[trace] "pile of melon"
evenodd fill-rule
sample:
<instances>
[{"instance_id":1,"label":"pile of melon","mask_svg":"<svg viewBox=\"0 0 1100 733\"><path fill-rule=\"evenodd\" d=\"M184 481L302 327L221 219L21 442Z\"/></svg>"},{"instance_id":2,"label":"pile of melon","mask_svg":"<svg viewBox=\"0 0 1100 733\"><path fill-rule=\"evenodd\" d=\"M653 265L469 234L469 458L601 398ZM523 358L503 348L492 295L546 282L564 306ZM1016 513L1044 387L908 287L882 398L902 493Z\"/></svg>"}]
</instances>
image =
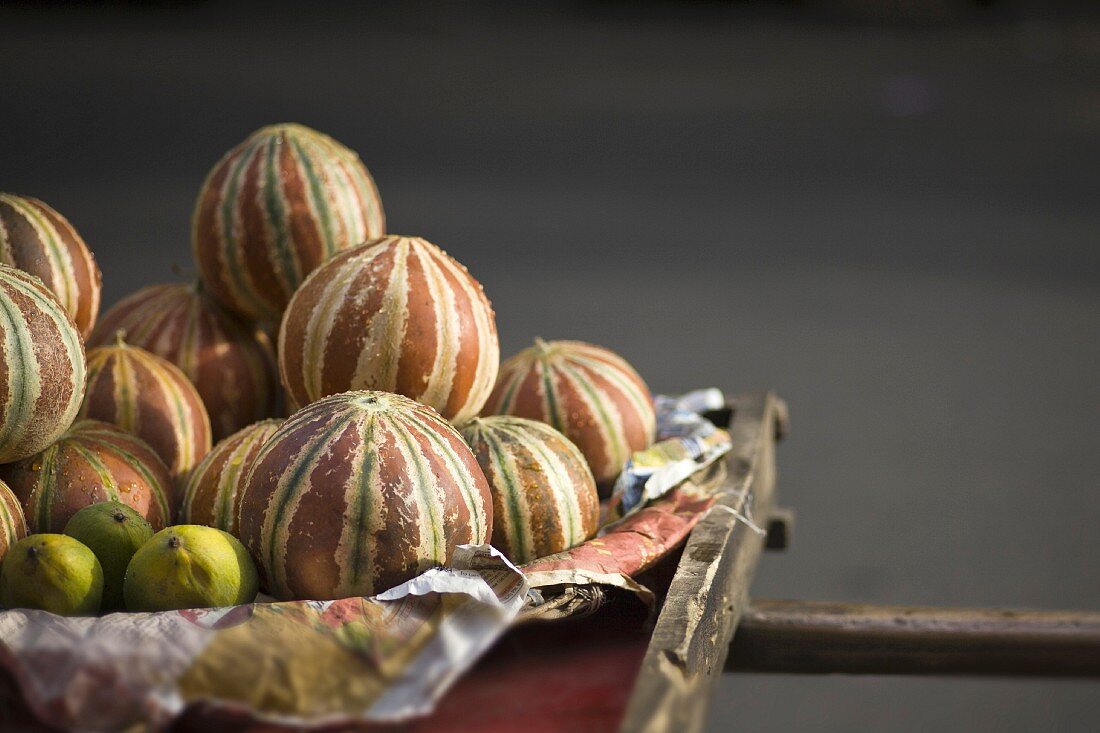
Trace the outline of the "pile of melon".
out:
<instances>
[{"instance_id":1,"label":"pile of melon","mask_svg":"<svg viewBox=\"0 0 1100 733\"><path fill-rule=\"evenodd\" d=\"M577 341L540 341L501 364L494 311L480 284L461 263L424 238L387 234L377 187L357 154L324 134L290 123L259 129L218 161L201 188L191 224L197 281L145 286L98 317L101 277L87 246L65 218L37 199L0 193L0 605L84 614L121 609L156 610L249 602L259 589L278 599L327 599L376 594L448 561L460 544L490 543L518 564L565 550L595 536L601 504L630 455L653 442L654 412L650 391L631 365L607 349Z\"/></svg>"}]
</instances>

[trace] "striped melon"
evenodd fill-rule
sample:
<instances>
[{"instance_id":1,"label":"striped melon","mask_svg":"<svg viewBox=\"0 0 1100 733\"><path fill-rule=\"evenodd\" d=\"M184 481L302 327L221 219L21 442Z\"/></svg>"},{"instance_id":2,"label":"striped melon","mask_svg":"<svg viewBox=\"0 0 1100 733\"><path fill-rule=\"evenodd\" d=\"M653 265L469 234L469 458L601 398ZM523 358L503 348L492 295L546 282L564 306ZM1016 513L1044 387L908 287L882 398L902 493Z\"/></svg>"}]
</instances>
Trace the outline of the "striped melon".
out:
<instances>
[{"instance_id":1,"label":"striped melon","mask_svg":"<svg viewBox=\"0 0 1100 733\"><path fill-rule=\"evenodd\" d=\"M199 194L193 218L192 245L202 279L214 297L231 310L249 319L277 323L293 292L310 272L338 251L384 233L384 213L374 181L356 154L326 135L298 124L281 124L261 128L224 156L210 172Z\"/></svg>"},{"instance_id":2,"label":"striped melon","mask_svg":"<svg viewBox=\"0 0 1100 733\"><path fill-rule=\"evenodd\" d=\"M168 469L147 443L115 426L96 420L80 420L55 442L39 454L8 465L0 466L0 476L21 501L27 521L33 532L62 532L71 517L83 507L106 501L117 501L131 507L148 520L156 530L170 524L174 515L173 491Z\"/></svg>"},{"instance_id":3,"label":"striped melon","mask_svg":"<svg viewBox=\"0 0 1100 733\"><path fill-rule=\"evenodd\" d=\"M509 414L546 422L562 432L579 448L585 457L602 492L606 495L632 453L648 447L654 439L655 414L650 391L636 371L623 359L607 349L578 341L544 341L537 339L535 345L510 358L501 367L500 374L483 414Z\"/></svg>"},{"instance_id":4,"label":"striped melon","mask_svg":"<svg viewBox=\"0 0 1100 733\"><path fill-rule=\"evenodd\" d=\"M193 472L187 485L181 509L180 520L182 524L199 524L215 527L237 536L236 519L243 480L264 443L272 436L283 421L278 419L268 419L248 426L218 443Z\"/></svg>"},{"instance_id":5,"label":"striped melon","mask_svg":"<svg viewBox=\"0 0 1100 733\"><path fill-rule=\"evenodd\" d=\"M88 378L85 398L80 410L80 416L112 423L138 436L148 443L167 465L177 487L182 488L190 472L210 450L212 441L209 418L198 392L184 374L173 364L139 347L127 345L120 332L114 345L93 348L88 351Z\"/></svg>"},{"instance_id":6,"label":"striped melon","mask_svg":"<svg viewBox=\"0 0 1100 733\"><path fill-rule=\"evenodd\" d=\"M0 463L6 463L30 456L45 448L69 427L77 414L85 388L86 362L82 339L71 318L56 298L38 279L16 268L0 264Z\"/></svg>"},{"instance_id":7,"label":"striped melon","mask_svg":"<svg viewBox=\"0 0 1100 733\"><path fill-rule=\"evenodd\" d=\"M579 450L563 434L544 423L512 416L474 418L460 427L460 432L472 450L488 481L493 499L493 522L492 544L514 562L518 564L563 551L592 537L599 526L599 499L592 474Z\"/></svg>"},{"instance_id":8,"label":"striped melon","mask_svg":"<svg viewBox=\"0 0 1100 733\"><path fill-rule=\"evenodd\" d=\"M291 416L263 447L247 476L238 519L240 537L255 559L271 595L281 599L331 599L377 593L407 580L429 568L447 563L458 544L487 542L492 528L492 501L486 481L472 454L455 429L431 409L402 396L383 392L357 391L335 395L313 403Z\"/></svg>"},{"instance_id":9,"label":"striped melon","mask_svg":"<svg viewBox=\"0 0 1100 733\"><path fill-rule=\"evenodd\" d=\"M254 422L271 416L275 409L277 381L273 346L268 336L262 329L244 323L220 307L197 283L150 285L123 299L104 314L88 343L91 347L110 344L119 330L125 331L127 343L143 348L179 367L195 386L203 401L210 418L215 440L219 440Z\"/></svg>"},{"instance_id":10,"label":"striped melon","mask_svg":"<svg viewBox=\"0 0 1100 733\"><path fill-rule=\"evenodd\" d=\"M74 321L82 336L87 337L93 328L99 311L101 288L101 273L91 253L81 237L65 218L45 203L30 197L0 193L0 263L11 265L39 278L56 297Z\"/></svg>"},{"instance_id":11,"label":"striped melon","mask_svg":"<svg viewBox=\"0 0 1100 733\"><path fill-rule=\"evenodd\" d=\"M27 527L21 505L18 499L6 484L0 481L0 562L10 547L28 534Z\"/></svg>"},{"instance_id":12,"label":"striped melon","mask_svg":"<svg viewBox=\"0 0 1100 733\"><path fill-rule=\"evenodd\" d=\"M434 245L420 238L388 236L337 255L305 281L289 305L279 333L280 374L292 404L304 405L328 395L350 390L369 389L400 393L435 408L446 418L458 423L476 415L489 395L499 366L499 348L494 313L479 283L460 265Z\"/></svg>"}]
</instances>

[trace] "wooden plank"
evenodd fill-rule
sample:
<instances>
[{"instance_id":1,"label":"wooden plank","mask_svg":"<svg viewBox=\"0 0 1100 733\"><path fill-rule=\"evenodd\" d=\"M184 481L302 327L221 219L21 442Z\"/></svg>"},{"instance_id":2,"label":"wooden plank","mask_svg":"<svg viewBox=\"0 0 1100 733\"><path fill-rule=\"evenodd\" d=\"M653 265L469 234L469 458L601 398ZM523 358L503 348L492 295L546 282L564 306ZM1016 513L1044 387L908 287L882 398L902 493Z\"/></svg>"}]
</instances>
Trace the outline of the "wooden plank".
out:
<instances>
[{"instance_id":1,"label":"wooden plank","mask_svg":"<svg viewBox=\"0 0 1100 733\"><path fill-rule=\"evenodd\" d=\"M765 538L740 517L768 517L772 511L775 480L775 440L786 432L786 406L772 393L734 397L730 428L735 446L728 459L729 478L716 505L692 532L658 618L621 727L624 732L695 731L702 729L714 680L721 674L731 637L746 603L748 590Z\"/></svg>"},{"instance_id":2,"label":"wooden plank","mask_svg":"<svg viewBox=\"0 0 1100 733\"><path fill-rule=\"evenodd\" d=\"M867 674L1033 676L1100 676L1100 613L878 606L816 602L755 600L743 616L726 663L726 671Z\"/></svg>"}]
</instances>

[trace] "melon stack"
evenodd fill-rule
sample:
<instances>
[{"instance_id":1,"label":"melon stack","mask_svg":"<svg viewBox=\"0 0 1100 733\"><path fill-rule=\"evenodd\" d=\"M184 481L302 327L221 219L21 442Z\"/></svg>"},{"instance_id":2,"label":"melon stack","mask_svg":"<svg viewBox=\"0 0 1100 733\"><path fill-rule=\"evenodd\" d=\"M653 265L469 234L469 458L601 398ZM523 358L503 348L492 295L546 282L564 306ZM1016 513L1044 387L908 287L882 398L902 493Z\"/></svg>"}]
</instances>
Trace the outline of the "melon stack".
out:
<instances>
[{"instance_id":1,"label":"melon stack","mask_svg":"<svg viewBox=\"0 0 1100 733\"><path fill-rule=\"evenodd\" d=\"M460 544L490 542L518 564L560 552L595 537L600 517L599 494L607 491L631 454L653 442L654 413L649 389L631 365L610 350L577 341L537 342L501 364L495 312L480 283L460 262L423 237L387 234L378 188L356 153L328 136L295 123L258 129L216 163L200 189L192 215L192 248L199 277L193 282L138 286L97 320L101 276L83 240L60 214L36 199L0 194L0 461L0 557L30 532L59 532L79 512L84 524L101 514L160 530L138 551L133 607L152 608L206 596L184 589L167 593L158 568L174 566L182 542L254 560L262 588L278 599L331 599L382 592L450 559ZM227 532L240 539L239 552L220 538ZM57 557L69 557L66 543L55 543Z\"/></svg>"}]
</instances>

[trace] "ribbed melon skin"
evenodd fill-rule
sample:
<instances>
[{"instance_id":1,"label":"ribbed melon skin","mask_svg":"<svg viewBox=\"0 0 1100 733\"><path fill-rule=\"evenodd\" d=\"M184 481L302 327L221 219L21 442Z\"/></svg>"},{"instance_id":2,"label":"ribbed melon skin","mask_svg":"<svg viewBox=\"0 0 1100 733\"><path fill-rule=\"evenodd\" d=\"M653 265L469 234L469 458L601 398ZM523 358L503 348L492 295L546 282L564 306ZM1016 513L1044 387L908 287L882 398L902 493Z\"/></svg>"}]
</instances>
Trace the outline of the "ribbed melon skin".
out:
<instances>
[{"instance_id":1,"label":"ribbed melon skin","mask_svg":"<svg viewBox=\"0 0 1100 733\"><path fill-rule=\"evenodd\" d=\"M563 434L544 423L512 416L494 416L471 420L460 427L460 433L471 448L488 481L492 493L494 518L492 544L514 562L520 564L566 550L594 536L599 523L599 499L593 475L579 450Z\"/></svg>"},{"instance_id":2,"label":"ribbed melon skin","mask_svg":"<svg viewBox=\"0 0 1100 733\"><path fill-rule=\"evenodd\" d=\"M280 124L259 129L225 155L210 172L198 196L192 222L192 242L195 259L206 287L225 307L248 319L277 323L292 294L310 272L339 251L385 233L385 220L380 197L369 172L354 152L328 136L298 124Z\"/></svg>"},{"instance_id":3,"label":"ribbed melon skin","mask_svg":"<svg viewBox=\"0 0 1100 733\"><path fill-rule=\"evenodd\" d=\"M281 326L279 337L280 375L291 402L300 406L332 394L350 390L381 390L402 394L435 408L446 418L458 423L476 415L489 395L499 366L499 344L493 310L479 283L464 268L435 245L418 237L387 236L341 253L310 276L291 300Z\"/></svg>"},{"instance_id":4,"label":"ribbed melon skin","mask_svg":"<svg viewBox=\"0 0 1100 733\"><path fill-rule=\"evenodd\" d=\"M584 455L603 494L608 493L614 481L633 452L647 448L654 440L655 415L651 393L637 372L622 358L608 349L579 341L539 341L507 360L502 366L496 383L482 414L509 414L545 422L565 434Z\"/></svg>"},{"instance_id":5,"label":"ribbed melon skin","mask_svg":"<svg viewBox=\"0 0 1100 733\"><path fill-rule=\"evenodd\" d=\"M0 263L11 265L39 278L55 296L74 321L82 336L87 337L93 329L100 307L102 275L90 250L70 222L47 204L35 198L0 192Z\"/></svg>"},{"instance_id":6,"label":"ribbed melon skin","mask_svg":"<svg viewBox=\"0 0 1100 733\"><path fill-rule=\"evenodd\" d=\"M117 331L124 331L126 343L143 348L177 366L195 386L208 412L215 442L274 413L277 393L277 372L272 342L263 330L242 321L219 306L199 284L175 283L148 286L124 298L104 314L88 342L90 347L112 344Z\"/></svg>"},{"instance_id":7,"label":"ribbed melon skin","mask_svg":"<svg viewBox=\"0 0 1100 733\"><path fill-rule=\"evenodd\" d=\"M0 480L0 561L2 561L8 550L12 545L27 536L28 532L21 504L8 485Z\"/></svg>"},{"instance_id":8,"label":"ribbed melon skin","mask_svg":"<svg viewBox=\"0 0 1100 733\"><path fill-rule=\"evenodd\" d=\"M212 441L209 417L197 391L181 370L169 362L139 347L128 345L119 338L115 345L96 347L88 351L88 377L85 398L80 410L80 416L104 421L116 425L146 441L167 465L177 487L182 489L191 471L211 449Z\"/></svg>"},{"instance_id":9,"label":"ribbed melon skin","mask_svg":"<svg viewBox=\"0 0 1100 733\"><path fill-rule=\"evenodd\" d=\"M279 419L268 419L248 426L219 442L203 460L193 472L186 487L180 514L180 523L212 526L238 536L236 523L240 502L243 481L265 442L275 433L283 421Z\"/></svg>"},{"instance_id":10,"label":"ribbed melon skin","mask_svg":"<svg viewBox=\"0 0 1100 733\"><path fill-rule=\"evenodd\" d=\"M50 444L71 425L79 409L85 388L86 360L83 343L78 329L61 304L40 280L16 268L0 264L0 463L15 461L37 453Z\"/></svg>"},{"instance_id":11,"label":"ribbed melon skin","mask_svg":"<svg viewBox=\"0 0 1100 733\"><path fill-rule=\"evenodd\" d=\"M269 593L279 599L332 599L377 593L401 583L429 568L447 563L458 544L487 542L492 530L492 501L486 481L472 453L455 429L432 409L397 394L357 390L328 397L299 410L265 443L245 482L238 523L240 537L257 562Z\"/></svg>"},{"instance_id":12,"label":"ribbed melon skin","mask_svg":"<svg viewBox=\"0 0 1100 733\"><path fill-rule=\"evenodd\" d=\"M106 501L118 501L130 506L149 521L156 530L172 524L177 504L169 470L148 444L114 425L95 420L79 420L54 443L39 454L11 464L0 466L0 476L20 500L28 524L33 532L62 532L72 515L86 506Z\"/></svg>"}]
</instances>

